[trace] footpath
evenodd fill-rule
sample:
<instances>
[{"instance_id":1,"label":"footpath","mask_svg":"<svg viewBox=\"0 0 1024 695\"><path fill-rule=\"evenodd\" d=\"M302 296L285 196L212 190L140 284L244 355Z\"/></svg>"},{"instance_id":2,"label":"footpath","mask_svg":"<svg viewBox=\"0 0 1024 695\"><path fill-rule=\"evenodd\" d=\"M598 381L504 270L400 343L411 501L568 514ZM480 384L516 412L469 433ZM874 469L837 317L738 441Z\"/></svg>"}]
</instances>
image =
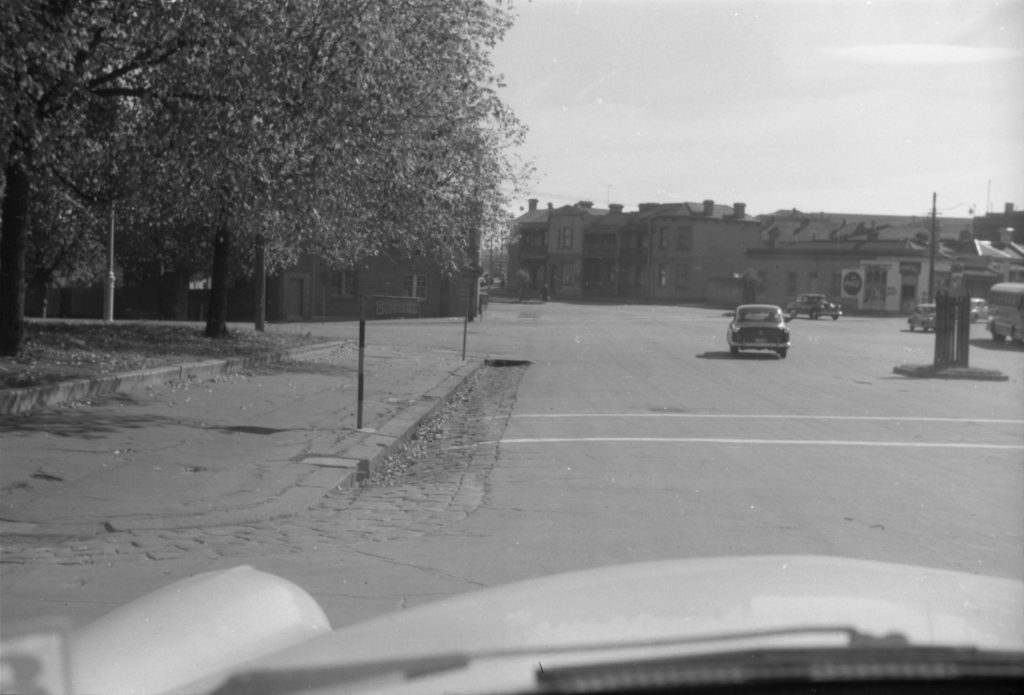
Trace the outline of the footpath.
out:
<instances>
[{"instance_id":1,"label":"footpath","mask_svg":"<svg viewBox=\"0 0 1024 695\"><path fill-rule=\"evenodd\" d=\"M387 460L485 361L479 357L464 358L457 350L411 342L366 347L362 428L357 427L358 341L348 338L294 351L269 361L244 363L211 362L176 367L177 372L122 375L118 392L102 394L96 385L64 389L86 400L57 400L19 414L0 415L0 612L5 622L55 614L71 618L76 626L144 593L200 569L194 564L173 564L177 557L199 558L210 540L185 531L214 527L232 535L226 542L245 540L250 529L301 514L336 489L353 487Z\"/></svg>"}]
</instances>

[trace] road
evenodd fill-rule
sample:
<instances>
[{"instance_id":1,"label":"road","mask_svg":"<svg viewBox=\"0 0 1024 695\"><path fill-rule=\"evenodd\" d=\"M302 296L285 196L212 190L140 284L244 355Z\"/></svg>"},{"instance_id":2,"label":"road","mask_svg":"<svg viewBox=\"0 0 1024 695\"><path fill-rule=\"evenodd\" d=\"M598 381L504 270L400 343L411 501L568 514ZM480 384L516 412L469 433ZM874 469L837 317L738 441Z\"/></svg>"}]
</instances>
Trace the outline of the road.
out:
<instances>
[{"instance_id":1,"label":"road","mask_svg":"<svg viewBox=\"0 0 1024 695\"><path fill-rule=\"evenodd\" d=\"M367 572L366 587L382 580L391 594L368 590L355 601L324 596L338 618L368 617L377 610L425 602L449 592L603 564L678 557L789 553L820 553L925 565L1024 579L1024 350L990 345L981 329L972 346L972 365L1001 370L1010 382L914 380L893 374L893 366L931 362L933 336L907 332L905 319L843 317L840 321L798 319L792 322L793 346L786 361L768 353L730 356L723 336L728 320L721 311L686 307L549 304L542 305L492 304L481 324L471 326L470 348L484 353L519 356L532 362L520 385L479 505L463 519L424 536L376 542L361 548L381 564ZM451 326L371 325L369 334L400 342L399 333L416 330L420 340L452 341ZM384 604L360 603L371 596Z\"/></svg>"},{"instance_id":2,"label":"road","mask_svg":"<svg viewBox=\"0 0 1024 695\"><path fill-rule=\"evenodd\" d=\"M392 484L329 497L301 517L273 519L262 525L168 530L124 538L108 559L132 544L173 549L167 558L78 567L62 581L96 602L76 614L83 618L137 595L158 580L245 563L289 577L313 593L335 627L481 587L558 572L616 563L684 557L790 553L829 554L916 564L1024 579L1024 349L994 345L981 334L972 344L972 365L999 370L1011 378L1002 382L909 379L892 373L894 365L930 363L933 337L907 331L905 320L845 317L838 321L797 319L790 324L794 343L786 360L769 353L730 357L724 337L728 319L720 310L693 307L550 304L490 304L483 321L469 324L467 348L471 355L525 359L531 364L475 395L433 450L433 460ZM452 320L371 322L368 343L459 350L463 324ZM275 325L271 330L296 330L341 338L355 337L355 323Z\"/></svg>"}]
</instances>

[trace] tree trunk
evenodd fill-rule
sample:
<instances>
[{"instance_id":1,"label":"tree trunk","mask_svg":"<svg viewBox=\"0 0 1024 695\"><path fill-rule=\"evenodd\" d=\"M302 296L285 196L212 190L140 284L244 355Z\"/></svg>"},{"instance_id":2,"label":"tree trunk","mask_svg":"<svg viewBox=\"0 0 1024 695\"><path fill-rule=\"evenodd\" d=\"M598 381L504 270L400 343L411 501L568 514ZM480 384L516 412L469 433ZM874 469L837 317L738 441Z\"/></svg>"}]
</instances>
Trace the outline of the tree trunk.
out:
<instances>
[{"instance_id":1,"label":"tree trunk","mask_svg":"<svg viewBox=\"0 0 1024 695\"><path fill-rule=\"evenodd\" d=\"M227 336L227 300L229 263L231 247L231 232L228 226L229 222L224 221L214 237L214 252L211 285L205 334L208 338L221 338Z\"/></svg>"},{"instance_id":2,"label":"tree trunk","mask_svg":"<svg viewBox=\"0 0 1024 695\"><path fill-rule=\"evenodd\" d=\"M5 169L6 189L0 214L0 291L0 355L15 356L21 350L25 332L24 319L26 256L30 183L27 164L10 159Z\"/></svg>"}]
</instances>

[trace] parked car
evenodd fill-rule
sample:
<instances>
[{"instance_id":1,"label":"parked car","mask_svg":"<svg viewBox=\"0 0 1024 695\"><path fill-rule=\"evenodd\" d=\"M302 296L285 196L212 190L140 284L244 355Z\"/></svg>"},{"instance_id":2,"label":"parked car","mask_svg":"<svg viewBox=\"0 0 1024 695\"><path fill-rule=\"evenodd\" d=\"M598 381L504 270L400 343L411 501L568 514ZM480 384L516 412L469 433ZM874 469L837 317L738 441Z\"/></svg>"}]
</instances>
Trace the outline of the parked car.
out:
<instances>
[{"instance_id":1,"label":"parked car","mask_svg":"<svg viewBox=\"0 0 1024 695\"><path fill-rule=\"evenodd\" d=\"M971 310L970 308L972 322L976 322L980 320L986 320L988 317L988 305L986 299L977 298L973 298L970 300Z\"/></svg>"},{"instance_id":2,"label":"parked car","mask_svg":"<svg viewBox=\"0 0 1024 695\"><path fill-rule=\"evenodd\" d=\"M786 357L790 346L790 336L782 309L776 305L749 304L738 306L728 329L727 340L732 354L736 355L742 350L766 350L775 351L781 359Z\"/></svg>"},{"instance_id":3,"label":"parked car","mask_svg":"<svg viewBox=\"0 0 1024 695\"><path fill-rule=\"evenodd\" d=\"M789 303L785 309L790 318L794 318L801 314L805 314L811 319L816 319L820 316L831 316L833 320L837 320L843 313L841 303L830 300L825 294L804 293L797 296L795 300Z\"/></svg>"},{"instance_id":4,"label":"parked car","mask_svg":"<svg viewBox=\"0 0 1024 695\"><path fill-rule=\"evenodd\" d=\"M919 328L923 331L934 330L936 318L935 313L935 303L917 305L908 320L909 329L912 333L915 329Z\"/></svg>"}]
</instances>

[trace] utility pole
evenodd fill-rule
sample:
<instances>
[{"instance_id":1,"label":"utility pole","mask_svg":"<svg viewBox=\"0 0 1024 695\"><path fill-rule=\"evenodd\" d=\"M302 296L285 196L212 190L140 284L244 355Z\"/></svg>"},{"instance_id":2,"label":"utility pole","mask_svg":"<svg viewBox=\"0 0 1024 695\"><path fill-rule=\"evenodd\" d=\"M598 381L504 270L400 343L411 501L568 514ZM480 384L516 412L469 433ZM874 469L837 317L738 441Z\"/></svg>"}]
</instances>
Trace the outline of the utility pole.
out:
<instances>
[{"instance_id":1,"label":"utility pole","mask_svg":"<svg viewBox=\"0 0 1024 695\"><path fill-rule=\"evenodd\" d=\"M935 266L937 239L937 193L933 192L933 203L931 215L931 238L929 254L928 302L935 302Z\"/></svg>"}]
</instances>

